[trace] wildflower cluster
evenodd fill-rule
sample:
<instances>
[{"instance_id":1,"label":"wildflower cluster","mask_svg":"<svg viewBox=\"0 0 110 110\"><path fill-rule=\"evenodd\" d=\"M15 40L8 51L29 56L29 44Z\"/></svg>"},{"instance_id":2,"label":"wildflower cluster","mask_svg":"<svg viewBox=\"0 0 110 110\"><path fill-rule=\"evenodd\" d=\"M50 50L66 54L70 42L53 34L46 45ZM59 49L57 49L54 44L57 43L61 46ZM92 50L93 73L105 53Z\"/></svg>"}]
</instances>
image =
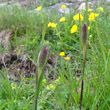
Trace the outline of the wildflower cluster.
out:
<instances>
[{"instance_id":1,"label":"wildflower cluster","mask_svg":"<svg viewBox=\"0 0 110 110\"><path fill-rule=\"evenodd\" d=\"M57 25L57 23L51 22L49 22L48 27L50 27L55 28Z\"/></svg>"},{"instance_id":2,"label":"wildflower cluster","mask_svg":"<svg viewBox=\"0 0 110 110\"><path fill-rule=\"evenodd\" d=\"M98 10L103 11L103 8L101 7L99 7Z\"/></svg>"},{"instance_id":3,"label":"wildflower cluster","mask_svg":"<svg viewBox=\"0 0 110 110\"><path fill-rule=\"evenodd\" d=\"M84 17L83 19L83 15L78 13L78 15L77 13L74 17L73 15L73 20L79 20L83 21Z\"/></svg>"},{"instance_id":4,"label":"wildflower cluster","mask_svg":"<svg viewBox=\"0 0 110 110\"><path fill-rule=\"evenodd\" d=\"M65 56L65 53L64 52L60 52L60 54L59 55L63 57L64 56ZM64 57L64 60L70 60L70 57L67 56L67 57Z\"/></svg>"},{"instance_id":5,"label":"wildflower cluster","mask_svg":"<svg viewBox=\"0 0 110 110\"><path fill-rule=\"evenodd\" d=\"M82 12L78 13L73 16L73 20L71 24L70 25L69 27L67 21L68 21L66 17L64 16L63 16L59 19L59 23L58 24L54 22L50 22L48 23L48 27L55 28L55 31L53 32L57 32L58 38L63 41L66 39L67 41L67 39L62 37L63 34L62 29L64 27L66 30L66 32L69 32L69 33L74 35L75 33L79 33L79 31L81 30L78 26L79 26L80 23L80 26L81 26L84 20L85 19L83 15L84 15L84 13L80 13ZM95 10L91 9L86 10L89 12L88 15L88 21L92 22L96 20L95 19L99 16L100 12L98 11L103 11L103 9L104 8L101 7L97 8L96 12L92 12ZM62 26L61 28L60 26L61 29L59 33L57 29L59 29L60 23L62 23L61 27ZM91 29L91 25L93 24L89 23L91 24L87 27L88 29L89 30ZM61 8L64 8L62 9L66 8L66 5L61 5ZM70 60L70 57L66 57L63 59L67 60ZM61 52L60 55L61 56L65 56L65 54ZM71 39L73 38L70 38L69 41L71 44ZM91 33L90 32L90 31L87 32ZM66 28L67 27L68 27L70 28ZM71 25L72 23L72 27ZM69 29L69 31L67 30ZM59 44L61 44L60 42ZM79 29L80 30L77 30Z\"/></svg>"},{"instance_id":6,"label":"wildflower cluster","mask_svg":"<svg viewBox=\"0 0 110 110\"><path fill-rule=\"evenodd\" d=\"M89 16L88 20L90 21L94 21L95 19L96 18L100 15L96 13L94 13L92 12Z\"/></svg>"}]
</instances>

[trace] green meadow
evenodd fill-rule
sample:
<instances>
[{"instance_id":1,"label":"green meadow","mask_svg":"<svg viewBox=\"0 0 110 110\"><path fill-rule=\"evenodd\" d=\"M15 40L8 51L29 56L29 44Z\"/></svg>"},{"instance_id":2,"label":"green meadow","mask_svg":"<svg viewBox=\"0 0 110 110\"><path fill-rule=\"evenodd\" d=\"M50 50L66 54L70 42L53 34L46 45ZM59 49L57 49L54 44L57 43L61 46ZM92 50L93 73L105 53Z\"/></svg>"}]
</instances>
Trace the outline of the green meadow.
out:
<instances>
[{"instance_id":1,"label":"green meadow","mask_svg":"<svg viewBox=\"0 0 110 110\"><path fill-rule=\"evenodd\" d=\"M48 5L48 3L44 3L44 5L40 5L36 8L36 12L29 13L27 8L18 8L17 6L9 7L2 7L0 10L0 31L10 29L13 33L13 37L10 38L10 47L5 48L0 44L0 53L2 54L6 51L16 50L16 53L20 56L22 56L21 47L23 52L27 53L27 60L32 61L35 66L38 66L37 62L39 57L39 53L42 49L43 45L46 45L46 48L48 48L48 56L44 68L40 68L39 71L42 71L43 76L40 80L40 84L39 93L37 100L37 110L109 110L110 108L110 46L110 8L104 5L91 9L87 7L79 12L78 10L72 11L67 14L65 13L61 14L57 12L48 13L43 11L45 4ZM33 71L31 77L24 77L18 72L20 78L19 82L11 80L7 77L10 71L10 67L11 63L9 62L0 67L0 110L35 110L36 79L35 75L39 73ZM85 45L82 38L83 34L83 26L85 22L87 27L86 30L86 39L84 39L86 43L87 51L85 51ZM81 82L83 79L83 96L81 102L81 92L82 86ZM65 9L66 4L60 7ZM86 60L83 59L86 52ZM48 62L50 58L51 62ZM83 65L85 60L85 66ZM81 108L79 107L81 103Z\"/></svg>"}]
</instances>

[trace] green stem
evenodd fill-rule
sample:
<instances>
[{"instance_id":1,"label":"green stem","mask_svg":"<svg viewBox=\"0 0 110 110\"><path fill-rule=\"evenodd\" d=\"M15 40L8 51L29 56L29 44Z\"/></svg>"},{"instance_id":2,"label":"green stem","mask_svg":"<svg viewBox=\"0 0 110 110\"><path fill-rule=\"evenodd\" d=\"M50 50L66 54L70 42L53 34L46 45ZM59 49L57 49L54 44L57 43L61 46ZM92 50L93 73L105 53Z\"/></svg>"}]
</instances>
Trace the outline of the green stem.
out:
<instances>
[{"instance_id":1,"label":"green stem","mask_svg":"<svg viewBox=\"0 0 110 110\"><path fill-rule=\"evenodd\" d=\"M79 13L79 33L80 39L79 37L80 46L79 44L80 48L79 46L81 52L82 49L82 45L81 34L81 24L80 15L80 11Z\"/></svg>"},{"instance_id":2,"label":"green stem","mask_svg":"<svg viewBox=\"0 0 110 110\"><path fill-rule=\"evenodd\" d=\"M87 44L85 44L83 48L84 48L83 51L83 58L84 56L83 60L83 64L82 77L81 85L81 89L80 102L80 107L79 105L80 110L82 110L82 106L83 94L84 82L84 78L85 66L86 60L87 48Z\"/></svg>"},{"instance_id":3,"label":"green stem","mask_svg":"<svg viewBox=\"0 0 110 110\"><path fill-rule=\"evenodd\" d=\"M44 27L42 34L42 44L44 44L44 43L45 39L44 41L46 30L46 26L47 26L45 22Z\"/></svg>"},{"instance_id":4,"label":"green stem","mask_svg":"<svg viewBox=\"0 0 110 110\"><path fill-rule=\"evenodd\" d=\"M88 25L88 0L86 0L86 22Z\"/></svg>"}]
</instances>

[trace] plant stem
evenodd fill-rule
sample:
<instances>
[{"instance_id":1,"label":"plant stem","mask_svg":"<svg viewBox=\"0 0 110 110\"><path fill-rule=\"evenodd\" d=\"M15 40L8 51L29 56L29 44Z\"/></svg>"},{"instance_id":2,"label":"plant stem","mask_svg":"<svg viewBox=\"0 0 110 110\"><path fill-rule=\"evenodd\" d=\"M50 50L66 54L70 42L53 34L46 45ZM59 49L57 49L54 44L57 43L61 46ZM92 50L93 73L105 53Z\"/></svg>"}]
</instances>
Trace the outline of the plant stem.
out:
<instances>
[{"instance_id":1,"label":"plant stem","mask_svg":"<svg viewBox=\"0 0 110 110\"><path fill-rule=\"evenodd\" d=\"M86 0L86 22L88 25L88 0Z\"/></svg>"},{"instance_id":2,"label":"plant stem","mask_svg":"<svg viewBox=\"0 0 110 110\"><path fill-rule=\"evenodd\" d=\"M35 101L35 110L37 110L37 98Z\"/></svg>"},{"instance_id":3,"label":"plant stem","mask_svg":"<svg viewBox=\"0 0 110 110\"><path fill-rule=\"evenodd\" d=\"M83 95L83 91L84 81L82 79L81 84L81 90L80 103L80 107L79 105L80 110L82 109L82 103Z\"/></svg>"},{"instance_id":4,"label":"plant stem","mask_svg":"<svg viewBox=\"0 0 110 110\"><path fill-rule=\"evenodd\" d=\"M84 45L84 50L83 57L84 55L83 61L83 65L82 78L81 85L81 89L80 102L80 107L79 105L80 110L82 109L82 104L83 94L84 82L84 78L85 66L86 60L87 48L87 44Z\"/></svg>"},{"instance_id":5,"label":"plant stem","mask_svg":"<svg viewBox=\"0 0 110 110\"><path fill-rule=\"evenodd\" d=\"M36 88L35 101L35 110L37 110L37 101L38 97L37 99L38 91L37 93L38 85L38 68L37 66L35 72L36 70Z\"/></svg>"}]
</instances>

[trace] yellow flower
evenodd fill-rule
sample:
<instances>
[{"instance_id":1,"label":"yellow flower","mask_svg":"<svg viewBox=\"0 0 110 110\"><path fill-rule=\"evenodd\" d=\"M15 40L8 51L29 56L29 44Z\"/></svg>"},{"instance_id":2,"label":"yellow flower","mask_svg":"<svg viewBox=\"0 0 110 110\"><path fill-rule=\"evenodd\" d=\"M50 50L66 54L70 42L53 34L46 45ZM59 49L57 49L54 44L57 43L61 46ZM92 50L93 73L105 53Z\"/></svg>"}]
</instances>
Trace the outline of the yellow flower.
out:
<instances>
[{"instance_id":1,"label":"yellow flower","mask_svg":"<svg viewBox=\"0 0 110 110\"><path fill-rule=\"evenodd\" d=\"M61 5L61 8L66 8L66 5Z\"/></svg>"},{"instance_id":2,"label":"yellow flower","mask_svg":"<svg viewBox=\"0 0 110 110\"><path fill-rule=\"evenodd\" d=\"M55 28L57 25L57 24L53 22L51 25L51 27Z\"/></svg>"},{"instance_id":3,"label":"yellow flower","mask_svg":"<svg viewBox=\"0 0 110 110\"><path fill-rule=\"evenodd\" d=\"M48 27L51 27L51 24L53 23L49 22Z\"/></svg>"},{"instance_id":4,"label":"yellow flower","mask_svg":"<svg viewBox=\"0 0 110 110\"><path fill-rule=\"evenodd\" d=\"M103 8L101 7L99 7L98 10L103 11Z\"/></svg>"},{"instance_id":5,"label":"yellow flower","mask_svg":"<svg viewBox=\"0 0 110 110\"><path fill-rule=\"evenodd\" d=\"M60 22L64 22L66 19L67 18L63 17L60 19Z\"/></svg>"},{"instance_id":6,"label":"yellow flower","mask_svg":"<svg viewBox=\"0 0 110 110\"><path fill-rule=\"evenodd\" d=\"M65 60L70 60L70 57L64 57Z\"/></svg>"},{"instance_id":7,"label":"yellow flower","mask_svg":"<svg viewBox=\"0 0 110 110\"><path fill-rule=\"evenodd\" d=\"M77 30L77 25L73 25L71 29L71 33L75 33Z\"/></svg>"},{"instance_id":8,"label":"yellow flower","mask_svg":"<svg viewBox=\"0 0 110 110\"><path fill-rule=\"evenodd\" d=\"M61 53L58 55L63 56L66 54L64 52L59 52Z\"/></svg>"},{"instance_id":9,"label":"yellow flower","mask_svg":"<svg viewBox=\"0 0 110 110\"><path fill-rule=\"evenodd\" d=\"M53 22L49 22L48 27L53 27L54 29L57 25L57 24Z\"/></svg>"},{"instance_id":10,"label":"yellow flower","mask_svg":"<svg viewBox=\"0 0 110 110\"><path fill-rule=\"evenodd\" d=\"M88 9L88 12L91 12L92 10L93 9Z\"/></svg>"},{"instance_id":11,"label":"yellow flower","mask_svg":"<svg viewBox=\"0 0 110 110\"><path fill-rule=\"evenodd\" d=\"M88 20L90 21L94 21L97 16L98 18L99 14L95 13L91 13L89 16Z\"/></svg>"},{"instance_id":12,"label":"yellow flower","mask_svg":"<svg viewBox=\"0 0 110 110\"><path fill-rule=\"evenodd\" d=\"M90 28L92 27L88 26L88 30L92 29Z\"/></svg>"},{"instance_id":13,"label":"yellow flower","mask_svg":"<svg viewBox=\"0 0 110 110\"><path fill-rule=\"evenodd\" d=\"M73 17L74 20L79 20L79 18L82 22L84 18L83 18L82 14L78 14L80 13L77 14L74 16Z\"/></svg>"},{"instance_id":14,"label":"yellow flower","mask_svg":"<svg viewBox=\"0 0 110 110\"><path fill-rule=\"evenodd\" d=\"M42 9L42 6L39 6L39 8L38 6L36 10L39 11Z\"/></svg>"}]
</instances>

